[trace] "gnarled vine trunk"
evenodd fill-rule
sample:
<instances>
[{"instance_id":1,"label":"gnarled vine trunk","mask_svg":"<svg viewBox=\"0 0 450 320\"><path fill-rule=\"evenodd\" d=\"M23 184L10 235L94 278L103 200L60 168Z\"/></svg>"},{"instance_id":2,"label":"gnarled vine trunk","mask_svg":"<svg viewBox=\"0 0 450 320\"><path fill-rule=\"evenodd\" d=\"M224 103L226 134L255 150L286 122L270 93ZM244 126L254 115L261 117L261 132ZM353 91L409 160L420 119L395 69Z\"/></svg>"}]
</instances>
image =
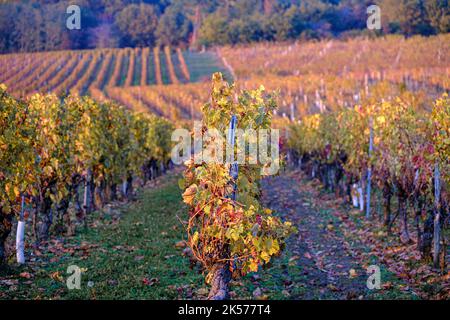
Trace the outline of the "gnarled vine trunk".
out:
<instances>
[{"instance_id":1,"label":"gnarled vine trunk","mask_svg":"<svg viewBox=\"0 0 450 320\"><path fill-rule=\"evenodd\" d=\"M56 231L61 234L66 232L68 227L70 227L65 223L71 219L67 219L69 206L70 206L70 197L66 197L66 198L62 200L57 204L56 209L57 222L56 225Z\"/></svg>"},{"instance_id":2,"label":"gnarled vine trunk","mask_svg":"<svg viewBox=\"0 0 450 320\"><path fill-rule=\"evenodd\" d=\"M95 187L95 189L94 194L95 194L94 198L95 206L98 208L103 208L103 207L105 203L105 182L103 178Z\"/></svg>"},{"instance_id":3,"label":"gnarled vine trunk","mask_svg":"<svg viewBox=\"0 0 450 320\"><path fill-rule=\"evenodd\" d=\"M229 263L219 263L221 264L216 264L211 272L213 273L211 283L211 287L208 298L210 300L225 300L229 298L229 284L231 280L231 272L229 267Z\"/></svg>"},{"instance_id":4,"label":"gnarled vine trunk","mask_svg":"<svg viewBox=\"0 0 450 320\"><path fill-rule=\"evenodd\" d=\"M424 221L423 230L421 233L421 239L419 247L421 254L423 260L427 261L431 260L431 250L433 238L434 228L434 216L432 211L429 211L426 220Z\"/></svg>"},{"instance_id":5,"label":"gnarled vine trunk","mask_svg":"<svg viewBox=\"0 0 450 320\"><path fill-rule=\"evenodd\" d=\"M70 189L70 196L73 202L74 207L75 209L75 213L78 220L81 220L83 215L83 210L82 205L80 201L80 186L82 181L82 177L78 174L74 174L72 177L72 181ZM69 222L71 218L67 215L66 220L67 218Z\"/></svg>"},{"instance_id":6,"label":"gnarled vine trunk","mask_svg":"<svg viewBox=\"0 0 450 320\"><path fill-rule=\"evenodd\" d=\"M83 217L84 223L87 223L87 215L91 213L95 209L94 196L95 190L94 177L92 173L92 170L89 169L86 174L84 180L84 186L83 207Z\"/></svg>"},{"instance_id":7,"label":"gnarled vine trunk","mask_svg":"<svg viewBox=\"0 0 450 320\"><path fill-rule=\"evenodd\" d=\"M391 208L392 190L389 184L385 184L383 188L383 223L387 228L388 233L390 233L391 221Z\"/></svg>"},{"instance_id":8,"label":"gnarled vine trunk","mask_svg":"<svg viewBox=\"0 0 450 320\"><path fill-rule=\"evenodd\" d=\"M5 242L11 231L12 225L11 221L12 219L12 214L8 214L4 215L0 207L0 265L3 264L6 258L5 247Z\"/></svg>"},{"instance_id":9,"label":"gnarled vine trunk","mask_svg":"<svg viewBox=\"0 0 450 320\"><path fill-rule=\"evenodd\" d=\"M117 184L115 183L110 183L107 189L107 199L111 202L116 201L117 199Z\"/></svg>"},{"instance_id":10,"label":"gnarled vine trunk","mask_svg":"<svg viewBox=\"0 0 450 320\"><path fill-rule=\"evenodd\" d=\"M403 244L409 244L411 240L409 234L408 228L407 209L407 199L402 192L398 196L398 206L399 216L401 217L402 221L402 229L400 239Z\"/></svg>"},{"instance_id":11,"label":"gnarled vine trunk","mask_svg":"<svg viewBox=\"0 0 450 320\"><path fill-rule=\"evenodd\" d=\"M345 184L346 202L353 204L352 197L352 190L353 180L351 176L347 175L345 180Z\"/></svg>"},{"instance_id":12,"label":"gnarled vine trunk","mask_svg":"<svg viewBox=\"0 0 450 320\"><path fill-rule=\"evenodd\" d=\"M38 241L40 241L47 240L49 236L49 231L51 226L53 222L53 215L52 202L50 198L46 197L41 200L39 204L39 208L38 212L42 217L42 219L40 227L38 234Z\"/></svg>"},{"instance_id":13,"label":"gnarled vine trunk","mask_svg":"<svg viewBox=\"0 0 450 320\"><path fill-rule=\"evenodd\" d=\"M423 211L424 211L425 205L425 201L419 195L417 199L417 204L415 217L415 221L417 236L417 249L420 250L420 246L422 241L422 230L420 227L420 223Z\"/></svg>"},{"instance_id":14,"label":"gnarled vine trunk","mask_svg":"<svg viewBox=\"0 0 450 320\"><path fill-rule=\"evenodd\" d=\"M339 197L344 194L344 187L343 187L341 182L342 182L344 175L344 171L341 165L340 164L336 164L335 175L334 174L335 191L335 196L338 197Z\"/></svg>"}]
</instances>

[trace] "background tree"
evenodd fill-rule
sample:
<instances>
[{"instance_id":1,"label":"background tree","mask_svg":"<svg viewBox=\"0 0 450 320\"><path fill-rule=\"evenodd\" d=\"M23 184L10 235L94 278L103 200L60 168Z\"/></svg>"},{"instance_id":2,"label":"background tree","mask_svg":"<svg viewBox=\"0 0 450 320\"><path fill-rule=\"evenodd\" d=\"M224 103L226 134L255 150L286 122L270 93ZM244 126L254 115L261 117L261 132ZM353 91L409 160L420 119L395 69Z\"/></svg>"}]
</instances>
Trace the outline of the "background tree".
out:
<instances>
[{"instance_id":1,"label":"background tree","mask_svg":"<svg viewBox=\"0 0 450 320\"><path fill-rule=\"evenodd\" d=\"M407 36L410 36L414 34L422 34L426 35L431 33L432 30L427 20L427 16L425 8L425 2L422 0L383 0L378 2L381 8L383 15L382 23L385 25L385 32L399 32Z\"/></svg>"},{"instance_id":2,"label":"background tree","mask_svg":"<svg viewBox=\"0 0 450 320\"><path fill-rule=\"evenodd\" d=\"M281 40L294 39L298 37L302 33L305 28L304 17L300 10L297 6L292 6L282 15L274 15L272 19L273 28L275 32L275 40Z\"/></svg>"},{"instance_id":3,"label":"background tree","mask_svg":"<svg viewBox=\"0 0 450 320\"><path fill-rule=\"evenodd\" d=\"M222 44L226 44L230 43L228 28L228 19L217 12L206 17L199 31L199 42L201 45Z\"/></svg>"},{"instance_id":4,"label":"background tree","mask_svg":"<svg viewBox=\"0 0 450 320\"><path fill-rule=\"evenodd\" d=\"M425 7L427 18L429 21L430 25L434 30L435 33L446 33L450 31L450 8L447 0L425 0Z\"/></svg>"},{"instance_id":5,"label":"background tree","mask_svg":"<svg viewBox=\"0 0 450 320\"><path fill-rule=\"evenodd\" d=\"M52 1L29 0L18 2L7 1L0 2L0 53L80 49L124 46L137 47L165 44L186 46L187 41L193 49L201 45L216 45L246 43L258 41L290 40L310 38L348 37L365 33L367 15L365 9L373 2L368 0L114 0L80 0L76 3L82 8L82 30L68 30L65 25L67 17L66 8L72 3L68 0ZM383 33L398 33L406 35L442 33L450 31L450 18L448 0L378 0L374 2L382 8Z\"/></svg>"},{"instance_id":6,"label":"background tree","mask_svg":"<svg viewBox=\"0 0 450 320\"><path fill-rule=\"evenodd\" d=\"M121 38L120 42L121 46L136 46L140 47L149 46L154 46L156 42L155 31L158 25L158 11L154 6L142 3L140 5L132 4L128 6L122 11L116 15L115 22L121 34Z\"/></svg>"},{"instance_id":7,"label":"background tree","mask_svg":"<svg viewBox=\"0 0 450 320\"><path fill-rule=\"evenodd\" d=\"M167 45L176 47L185 45L188 43L190 34L192 33L193 27L192 23L186 16L183 12L183 8L179 5L175 5L169 7L160 18L157 29L156 34L158 38L158 44L163 45Z\"/></svg>"}]
</instances>

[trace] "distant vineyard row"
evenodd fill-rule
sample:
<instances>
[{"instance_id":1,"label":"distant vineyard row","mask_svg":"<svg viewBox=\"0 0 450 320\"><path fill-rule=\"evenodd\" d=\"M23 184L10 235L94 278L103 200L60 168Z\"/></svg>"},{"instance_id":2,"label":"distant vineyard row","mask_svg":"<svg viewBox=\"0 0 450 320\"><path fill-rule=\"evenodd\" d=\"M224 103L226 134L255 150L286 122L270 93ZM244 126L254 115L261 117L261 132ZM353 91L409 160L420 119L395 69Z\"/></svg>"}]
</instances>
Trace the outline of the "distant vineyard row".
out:
<instances>
[{"instance_id":1,"label":"distant vineyard row","mask_svg":"<svg viewBox=\"0 0 450 320\"><path fill-rule=\"evenodd\" d=\"M71 51L30 54L16 54L0 56L0 83L5 82L15 96L23 97L35 92L43 92L89 94L99 101L114 100L131 109L143 112L150 112L174 121L200 119L200 106L208 100L209 86L201 80L210 78L212 73L218 71L225 72L228 79L232 77L239 80L240 88L253 89L263 82L267 90L278 91L279 118L296 120L310 114L336 111L359 104L367 97L388 100L406 90L417 96L417 104L426 109L443 93L450 91L450 35L441 35L433 37L414 37L409 39L393 36L372 40L360 39L283 44L277 43L254 45L250 47L223 47L214 52L195 52L175 50L168 48L106 49L90 51Z\"/></svg>"},{"instance_id":2,"label":"distant vineyard row","mask_svg":"<svg viewBox=\"0 0 450 320\"><path fill-rule=\"evenodd\" d=\"M187 51L173 50L167 47L162 50L158 48L110 49L50 52L26 54L13 54L0 56L0 83L5 83L15 96L24 97L36 92L74 93L82 95L90 93L94 89L103 90L108 87L120 87L153 85L178 84L201 81L209 78L211 73L218 71L227 72L215 54L210 52L199 53Z\"/></svg>"},{"instance_id":3,"label":"distant vineyard row","mask_svg":"<svg viewBox=\"0 0 450 320\"><path fill-rule=\"evenodd\" d=\"M263 82L268 91L278 90L279 117L294 120L299 119L310 114L336 111L359 104L368 96L386 100L406 90L417 96L417 103L423 108L430 108L434 100L450 89L450 35L441 35L434 37L417 37L406 39L394 36L374 40L356 39L345 41L328 41L286 44L261 44L248 47L225 47L218 50L224 64L233 76L239 80L239 84L242 88L253 89ZM103 91L95 90L91 92L94 97L101 100L107 98L115 100L131 108L143 111L149 111L173 120L200 118L200 107L208 98L208 86L202 83L184 85L175 84L168 86L137 86L130 88L110 87Z\"/></svg>"},{"instance_id":4,"label":"distant vineyard row","mask_svg":"<svg viewBox=\"0 0 450 320\"><path fill-rule=\"evenodd\" d=\"M230 65L239 79L255 76L265 76L269 75L284 76L296 76L314 74L344 76L350 73L362 74L367 73L379 73L410 70L414 73L421 69L420 78L427 79L433 77L448 78L450 73L450 33L431 37L422 37L418 36L407 39L400 36L391 36L374 39L359 38L345 41L331 40L325 40L318 42L298 42L289 44L270 43L239 47L224 47L219 50L220 53Z\"/></svg>"},{"instance_id":5,"label":"distant vineyard row","mask_svg":"<svg viewBox=\"0 0 450 320\"><path fill-rule=\"evenodd\" d=\"M256 89L261 83L265 83L265 88L269 91L278 91L277 100L280 109L275 113L278 118L295 121L311 114L338 111L359 104L364 100L371 99L389 99L406 91L414 95L419 108L428 109L435 98L442 94L443 90L409 78L398 77L394 74L386 73L383 78L361 77L350 73L347 77L308 75L310 76L290 76L286 77L276 76L256 77L238 82L241 89ZM209 98L209 84L205 83L182 84L123 87L109 87L104 90L92 89L91 94L96 100L103 101L112 100L139 112L149 112L176 122L182 120L201 119L201 107Z\"/></svg>"}]
</instances>

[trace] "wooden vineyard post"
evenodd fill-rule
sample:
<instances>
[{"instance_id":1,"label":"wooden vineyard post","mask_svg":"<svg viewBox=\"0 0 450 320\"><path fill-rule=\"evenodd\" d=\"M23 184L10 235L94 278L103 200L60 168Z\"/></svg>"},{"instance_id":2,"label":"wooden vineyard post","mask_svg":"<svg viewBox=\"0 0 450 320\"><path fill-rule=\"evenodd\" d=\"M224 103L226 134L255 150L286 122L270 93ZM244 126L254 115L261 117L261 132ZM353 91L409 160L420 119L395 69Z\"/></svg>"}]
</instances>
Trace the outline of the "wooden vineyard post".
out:
<instances>
[{"instance_id":1,"label":"wooden vineyard post","mask_svg":"<svg viewBox=\"0 0 450 320\"><path fill-rule=\"evenodd\" d=\"M365 90L366 98L369 94L369 76L366 72L364 80Z\"/></svg>"},{"instance_id":2,"label":"wooden vineyard post","mask_svg":"<svg viewBox=\"0 0 450 320\"><path fill-rule=\"evenodd\" d=\"M93 208L93 204L91 200L92 198L92 173L91 169L88 169L85 176L84 186L83 207L83 218L85 226L87 226L87 215L91 213Z\"/></svg>"},{"instance_id":3,"label":"wooden vineyard post","mask_svg":"<svg viewBox=\"0 0 450 320\"><path fill-rule=\"evenodd\" d=\"M371 208L371 187L372 167L370 163L370 162L373 150L373 122L372 118L370 118L369 123L370 128L369 149L368 155L369 155L368 173L367 176L367 187L366 194L367 192L367 197L366 202L367 200L366 209L366 218L369 219L371 214L370 212Z\"/></svg>"},{"instance_id":4,"label":"wooden vineyard post","mask_svg":"<svg viewBox=\"0 0 450 320\"><path fill-rule=\"evenodd\" d=\"M433 255L433 264L435 268L439 268L439 264L440 242L440 195L441 190L440 181L440 173L439 166L436 162L434 173L434 233L433 237L434 242L433 247L434 250Z\"/></svg>"},{"instance_id":5,"label":"wooden vineyard post","mask_svg":"<svg viewBox=\"0 0 450 320\"><path fill-rule=\"evenodd\" d=\"M236 199L236 194L237 186L236 181L238 177L238 164L236 160L235 159L234 152L235 140L237 124L237 118L234 114L230 121L230 123L228 133L228 143L230 147L231 153L232 154L227 155L228 159L228 161L230 164L230 169L229 173L232 179L233 189L233 191L230 197L234 202Z\"/></svg>"}]
</instances>

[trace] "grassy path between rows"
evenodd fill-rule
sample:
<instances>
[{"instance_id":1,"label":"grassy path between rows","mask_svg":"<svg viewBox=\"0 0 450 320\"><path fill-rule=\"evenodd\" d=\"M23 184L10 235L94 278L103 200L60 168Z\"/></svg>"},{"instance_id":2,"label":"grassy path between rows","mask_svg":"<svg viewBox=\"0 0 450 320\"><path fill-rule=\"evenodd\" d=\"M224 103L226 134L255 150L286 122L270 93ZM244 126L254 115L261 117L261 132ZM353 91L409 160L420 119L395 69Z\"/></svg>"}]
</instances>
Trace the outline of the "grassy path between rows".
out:
<instances>
[{"instance_id":1,"label":"grassy path between rows","mask_svg":"<svg viewBox=\"0 0 450 320\"><path fill-rule=\"evenodd\" d=\"M387 265L371 252L371 248L363 244L357 237L352 237L365 227L355 225L364 220L361 213L357 210L349 210L338 201L334 201L334 196L325 192L320 192L320 185L315 181L307 180L300 171L290 171L263 181L263 200L267 206L276 212L280 212L284 218L292 221L298 230L298 234L290 238L288 243L289 267L285 273L291 284L290 294L292 299L330 299L334 300L363 299L417 299L416 293L401 279L388 269ZM369 274L366 269L370 266L377 266L380 270L381 289L369 289L367 285Z\"/></svg>"},{"instance_id":2,"label":"grassy path between rows","mask_svg":"<svg viewBox=\"0 0 450 320\"><path fill-rule=\"evenodd\" d=\"M181 200L181 194L177 182L179 175L174 174L159 178L154 186L145 189L139 193L137 200L130 204L118 204L111 205L89 217L89 229L78 229L75 237L55 238L37 250L27 248L27 265L22 267L12 264L0 273L0 299L204 299L209 292L197 265L184 255L182 241L185 235L180 219L186 219L186 209ZM332 222L328 211L311 206L313 195L294 187L299 183L293 179L291 174L284 174L279 177L271 178L263 182L263 201L277 213L293 221L299 229L299 233L291 238L285 251L273 264L256 274L251 274L242 279L232 282L231 297L237 299L376 299L415 298L413 292L404 289L404 283L381 265L383 281L389 281L390 285L380 290L370 291L365 287L367 278L354 256L365 247L357 243L354 248L346 248L343 244L349 244L336 222L332 228L326 226ZM81 289L68 290L67 285L67 269L71 264L81 268ZM324 252L326 257L319 261Z\"/></svg>"}]
</instances>

